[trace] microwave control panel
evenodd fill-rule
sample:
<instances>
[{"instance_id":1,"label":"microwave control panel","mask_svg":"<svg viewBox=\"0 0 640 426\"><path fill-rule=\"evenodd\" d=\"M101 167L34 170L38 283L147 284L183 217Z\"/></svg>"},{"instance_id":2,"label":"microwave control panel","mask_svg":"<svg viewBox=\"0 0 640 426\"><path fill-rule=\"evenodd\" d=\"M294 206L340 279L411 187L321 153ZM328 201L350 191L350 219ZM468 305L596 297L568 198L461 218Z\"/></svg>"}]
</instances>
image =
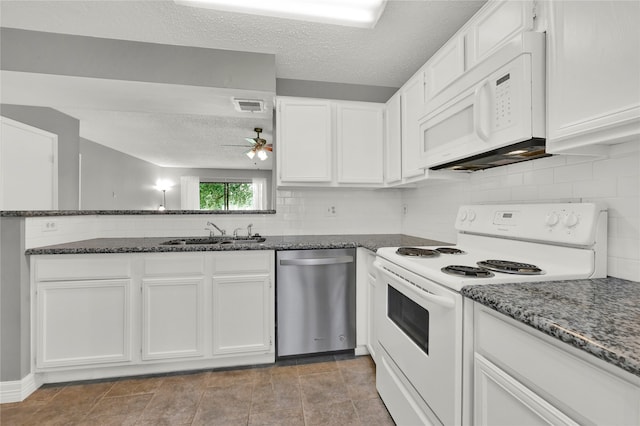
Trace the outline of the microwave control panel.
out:
<instances>
[{"instance_id":1,"label":"microwave control panel","mask_svg":"<svg viewBox=\"0 0 640 426\"><path fill-rule=\"evenodd\" d=\"M512 125L512 94L510 73L508 73L496 80L495 97L495 124L496 130L508 127Z\"/></svg>"}]
</instances>

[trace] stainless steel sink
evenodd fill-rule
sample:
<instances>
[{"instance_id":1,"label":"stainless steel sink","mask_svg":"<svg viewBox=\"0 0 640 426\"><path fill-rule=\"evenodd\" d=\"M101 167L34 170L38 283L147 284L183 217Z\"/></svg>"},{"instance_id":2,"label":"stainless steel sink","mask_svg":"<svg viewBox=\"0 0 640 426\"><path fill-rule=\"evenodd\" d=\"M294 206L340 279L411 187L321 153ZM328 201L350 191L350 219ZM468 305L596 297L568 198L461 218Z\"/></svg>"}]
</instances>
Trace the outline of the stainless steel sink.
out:
<instances>
[{"instance_id":1,"label":"stainless steel sink","mask_svg":"<svg viewBox=\"0 0 640 426\"><path fill-rule=\"evenodd\" d=\"M261 243L267 240L263 236L246 237L235 237L217 236L215 237L193 238L181 238L169 240L160 244L165 245L217 245Z\"/></svg>"}]
</instances>

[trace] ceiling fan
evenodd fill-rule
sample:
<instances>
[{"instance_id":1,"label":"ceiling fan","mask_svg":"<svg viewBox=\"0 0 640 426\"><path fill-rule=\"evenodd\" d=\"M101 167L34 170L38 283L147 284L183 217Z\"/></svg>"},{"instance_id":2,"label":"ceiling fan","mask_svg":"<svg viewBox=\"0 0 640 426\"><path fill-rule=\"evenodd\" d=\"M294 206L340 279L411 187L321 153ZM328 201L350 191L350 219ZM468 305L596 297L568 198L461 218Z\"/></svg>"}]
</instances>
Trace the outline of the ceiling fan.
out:
<instances>
[{"instance_id":1,"label":"ceiling fan","mask_svg":"<svg viewBox=\"0 0 640 426\"><path fill-rule=\"evenodd\" d=\"M251 149L245 153L252 160L256 154L259 159L264 161L268 158L267 151L272 152L272 144L267 144L266 140L260 137L260 133L262 132L262 128L257 128L257 127L253 129L258 135L254 138L244 138L247 142L253 145Z\"/></svg>"}]
</instances>

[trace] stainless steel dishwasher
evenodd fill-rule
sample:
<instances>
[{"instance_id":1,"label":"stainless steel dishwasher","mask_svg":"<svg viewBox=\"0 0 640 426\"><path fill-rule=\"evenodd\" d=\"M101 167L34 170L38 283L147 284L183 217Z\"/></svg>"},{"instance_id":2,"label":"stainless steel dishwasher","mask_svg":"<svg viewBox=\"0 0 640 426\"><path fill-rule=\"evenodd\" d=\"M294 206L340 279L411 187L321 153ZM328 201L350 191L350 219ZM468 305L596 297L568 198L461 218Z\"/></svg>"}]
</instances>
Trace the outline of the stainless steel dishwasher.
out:
<instances>
[{"instance_id":1,"label":"stainless steel dishwasher","mask_svg":"<svg viewBox=\"0 0 640 426\"><path fill-rule=\"evenodd\" d=\"M278 357L355 349L355 249L346 249L299 250L277 251L276 279L277 307L277 353Z\"/></svg>"}]
</instances>

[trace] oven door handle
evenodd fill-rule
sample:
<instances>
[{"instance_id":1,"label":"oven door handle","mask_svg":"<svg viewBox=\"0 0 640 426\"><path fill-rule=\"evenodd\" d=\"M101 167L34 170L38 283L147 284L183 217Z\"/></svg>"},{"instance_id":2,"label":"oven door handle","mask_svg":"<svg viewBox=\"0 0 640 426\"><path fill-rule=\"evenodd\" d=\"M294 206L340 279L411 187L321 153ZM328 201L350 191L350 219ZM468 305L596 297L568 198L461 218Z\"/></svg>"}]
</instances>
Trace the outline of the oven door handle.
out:
<instances>
[{"instance_id":1,"label":"oven door handle","mask_svg":"<svg viewBox=\"0 0 640 426\"><path fill-rule=\"evenodd\" d=\"M413 293L416 297L438 305L442 307L450 309L455 307L455 301L451 298L434 294L424 289L418 290L418 287L399 276L396 276L392 274L378 263L374 263L374 266L381 272L396 281L402 281L403 288Z\"/></svg>"}]
</instances>

